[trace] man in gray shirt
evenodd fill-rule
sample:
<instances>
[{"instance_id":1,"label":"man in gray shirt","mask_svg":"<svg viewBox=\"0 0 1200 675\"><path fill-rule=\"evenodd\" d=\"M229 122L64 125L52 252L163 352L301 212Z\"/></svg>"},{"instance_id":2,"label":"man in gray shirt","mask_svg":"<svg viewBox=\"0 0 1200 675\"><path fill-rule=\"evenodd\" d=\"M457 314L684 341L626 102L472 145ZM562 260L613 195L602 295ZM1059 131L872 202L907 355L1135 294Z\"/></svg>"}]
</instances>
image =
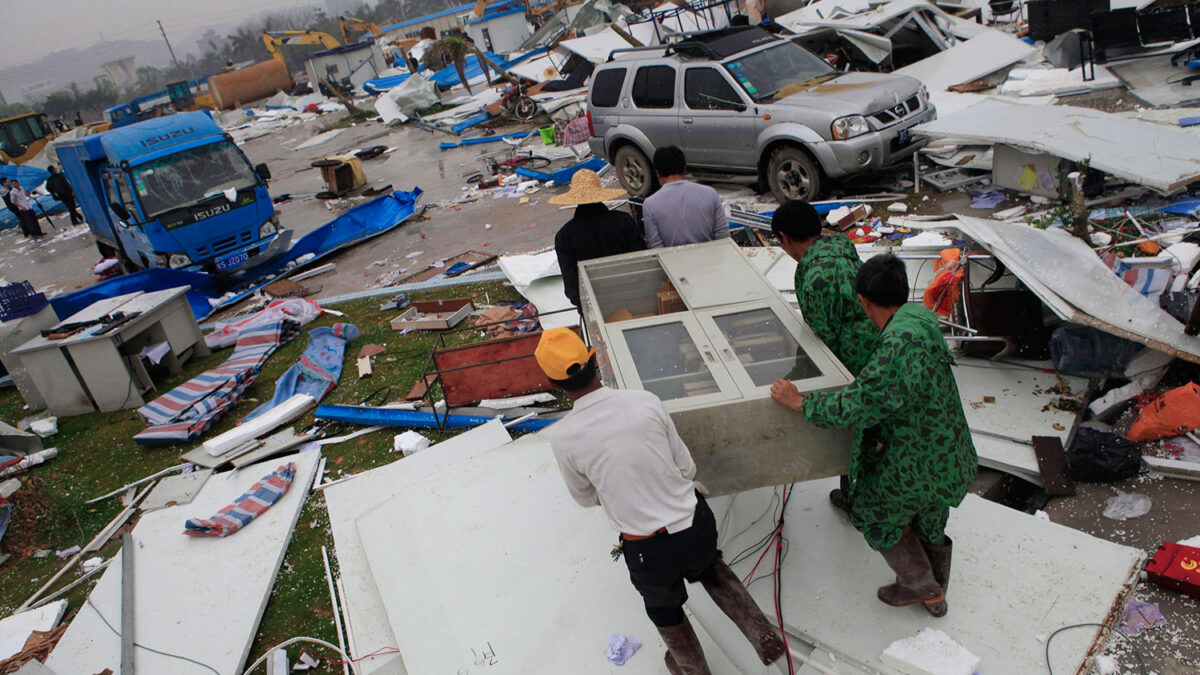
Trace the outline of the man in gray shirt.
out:
<instances>
[{"instance_id":1,"label":"man in gray shirt","mask_svg":"<svg viewBox=\"0 0 1200 675\"><path fill-rule=\"evenodd\" d=\"M588 348L570 328L558 328L543 332L534 357L549 379L571 399L574 409L545 431L569 493L581 507L601 506L620 535L614 556L623 555L634 587L642 595L647 615L655 625L668 649L665 660L669 672L676 675L710 675L699 640L682 609L688 595L684 582L700 582L712 598L750 641L765 666L784 655L782 635L767 619L734 572L720 559L715 518L695 482L696 465L660 400L650 392L604 388L597 375L595 350Z\"/></svg>"},{"instance_id":2,"label":"man in gray shirt","mask_svg":"<svg viewBox=\"0 0 1200 675\"><path fill-rule=\"evenodd\" d=\"M643 218L647 248L669 247L709 241L729 237L728 220L721 200L714 188L685 180L686 161L682 150L674 146L664 146L656 150L652 164L662 187L644 201Z\"/></svg>"}]
</instances>

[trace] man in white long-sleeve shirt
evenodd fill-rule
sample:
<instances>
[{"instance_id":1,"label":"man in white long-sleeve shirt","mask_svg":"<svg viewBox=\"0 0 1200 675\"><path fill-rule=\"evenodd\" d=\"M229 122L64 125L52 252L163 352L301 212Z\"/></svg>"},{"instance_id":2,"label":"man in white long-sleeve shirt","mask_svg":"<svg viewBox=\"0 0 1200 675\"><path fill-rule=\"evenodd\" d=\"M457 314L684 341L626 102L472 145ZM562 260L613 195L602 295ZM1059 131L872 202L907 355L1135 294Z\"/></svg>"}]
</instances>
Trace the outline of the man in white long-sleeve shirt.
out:
<instances>
[{"instance_id":1,"label":"man in white long-sleeve shirt","mask_svg":"<svg viewBox=\"0 0 1200 675\"><path fill-rule=\"evenodd\" d=\"M534 355L546 375L573 400L574 409L547 430L554 455L571 496L583 507L601 506L620 535L617 549L624 555L633 585L643 597L646 611L667 645L666 664L670 672L701 675L709 673L698 639L682 610L688 594L684 582L701 582L715 601L751 641L765 665L783 656L783 641L736 576L721 560L714 515L697 488L695 463L658 398L649 392L607 389L597 377L595 355L571 329L561 328L544 332Z\"/></svg>"}]
</instances>

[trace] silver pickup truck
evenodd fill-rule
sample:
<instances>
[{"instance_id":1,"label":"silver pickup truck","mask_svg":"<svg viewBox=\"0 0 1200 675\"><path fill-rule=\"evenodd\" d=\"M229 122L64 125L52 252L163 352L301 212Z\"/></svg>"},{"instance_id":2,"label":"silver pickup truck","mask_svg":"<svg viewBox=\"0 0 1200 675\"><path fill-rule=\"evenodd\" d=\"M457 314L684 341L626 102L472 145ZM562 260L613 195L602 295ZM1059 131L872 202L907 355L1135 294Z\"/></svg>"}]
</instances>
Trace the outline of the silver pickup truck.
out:
<instances>
[{"instance_id":1,"label":"silver pickup truck","mask_svg":"<svg viewBox=\"0 0 1200 675\"><path fill-rule=\"evenodd\" d=\"M648 196L656 183L649 159L656 147L673 144L683 149L690 169L757 176L761 187L770 190L778 201L818 198L824 180L880 169L912 155L922 144L907 132L914 125L937 117L923 84L911 77L877 73L839 72L793 41L776 36L759 27L741 27L690 35L669 45L614 51L593 77L588 100L591 151L614 164L623 187L634 196Z\"/></svg>"}]
</instances>

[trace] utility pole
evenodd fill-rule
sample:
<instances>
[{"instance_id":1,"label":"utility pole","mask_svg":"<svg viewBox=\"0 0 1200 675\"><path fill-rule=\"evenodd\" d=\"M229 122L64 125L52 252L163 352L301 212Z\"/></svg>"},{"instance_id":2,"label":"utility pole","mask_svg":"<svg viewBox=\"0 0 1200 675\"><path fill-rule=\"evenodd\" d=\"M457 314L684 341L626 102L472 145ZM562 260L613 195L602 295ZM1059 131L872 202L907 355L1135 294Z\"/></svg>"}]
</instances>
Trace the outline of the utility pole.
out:
<instances>
[{"instance_id":1,"label":"utility pole","mask_svg":"<svg viewBox=\"0 0 1200 675\"><path fill-rule=\"evenodd\" d=\"M166 35L165 30L162 25L161 20L158 20L157 23L161 33L167 46L171 56L174 64L177 70L179 68L179 64L168 39Z\"/></svg>"}]
</instances>

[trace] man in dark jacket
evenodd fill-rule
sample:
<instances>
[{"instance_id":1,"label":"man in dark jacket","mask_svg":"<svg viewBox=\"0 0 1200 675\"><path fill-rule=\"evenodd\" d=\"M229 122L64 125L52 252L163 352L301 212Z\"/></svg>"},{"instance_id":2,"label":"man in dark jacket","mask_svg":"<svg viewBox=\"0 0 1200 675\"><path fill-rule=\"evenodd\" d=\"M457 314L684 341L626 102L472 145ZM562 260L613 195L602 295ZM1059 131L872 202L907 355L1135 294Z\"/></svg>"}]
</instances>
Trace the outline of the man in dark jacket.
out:
<instances>
[{"instance_id":1,"label":"man in dark jacket","mask_svg":"<svg viewBox=\"0 0 1200 675\"><path fill-rule=\"evenodd\" d=\"M599 177L594 171L584 169L574 173L569 191L548 199L550 204L578 206L573 217L555 235L555 247L563 280L565 295L576 307L580 307L578 267L579 261L637 251L646 248L633 218L624 212L609 210L603 202L618 198L626 193L620 188L602 188Z\"/></svg>"},{"instance_id":2,"label":"man in dark jacket","mask_svg":"<svg viewBox=\"0 0 1200 675\"><path fill-rule=\"evenodd\" d=\"M77 209L72 187L64 175L60 173L57 166L51 165L49 169L50 175L46 181L46 188L49 193L64 204L70 215L70 221L72 225L82 224L83 220Z\"/></svg>"}]
</instances>

